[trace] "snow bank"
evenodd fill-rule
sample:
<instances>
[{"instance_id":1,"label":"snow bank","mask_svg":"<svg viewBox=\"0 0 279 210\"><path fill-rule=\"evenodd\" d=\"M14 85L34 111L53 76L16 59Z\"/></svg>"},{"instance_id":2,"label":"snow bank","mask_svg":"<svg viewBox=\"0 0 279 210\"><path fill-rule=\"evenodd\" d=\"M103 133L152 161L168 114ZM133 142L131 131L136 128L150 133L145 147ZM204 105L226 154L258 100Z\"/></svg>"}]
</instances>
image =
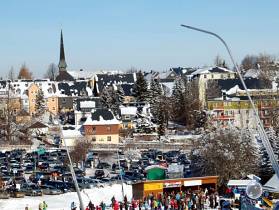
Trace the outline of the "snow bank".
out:
<instances>
[{"instance_id":1,"label":"snow bank","mask_svg":"<svg viewBox=\"0 0 279 210\"><path fill-rule=\"evenodd\" d=\"M11 198L7 200L0 200L0 210L23 210L27 204L33 210L38 209L39 203L45 201L48 206L48 210L66 210L70 209L71 202L79 203L78 200L77 193L73 192L59 195L45 195L41 197L33 197L27 196L24 198ZM107 207L111 203L111 199L114 195L118 201L122 199L122 192L120 184L116 184L111 186L107 186L103 188L89 189L85 189L87 190L80 192L85 206L89 203L90 199L94 205L98 204L102 201L106 203ZM132 185L124 185L124 192L127 196L128 200L131 200L132 196Z\"/></svg>"}]
</instances>

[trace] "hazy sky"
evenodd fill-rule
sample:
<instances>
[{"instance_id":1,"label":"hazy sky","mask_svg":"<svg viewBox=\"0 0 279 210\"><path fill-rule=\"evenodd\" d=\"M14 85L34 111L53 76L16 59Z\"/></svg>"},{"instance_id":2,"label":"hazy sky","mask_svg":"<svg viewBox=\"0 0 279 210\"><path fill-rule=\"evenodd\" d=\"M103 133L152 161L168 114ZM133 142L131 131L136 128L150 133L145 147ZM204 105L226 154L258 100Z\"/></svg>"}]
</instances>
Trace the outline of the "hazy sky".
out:
<instances>
[{"instance_id":1,"label":"hazy sky","mask_svg":"<svg viewBox=\"0 0 279 210\"><path fill-rule=\"evenodd\" d=\"M177 66L200 66L212 64L214 57L218 54L226 59L228 58L227 54L219 41L212 37L179 27L181 23L192 25L214 31L224 37L231 47L238 63L245 54L255 54L263 52L279 56L279 0L273 0L235 0L231 1L219 0L173 0L169 1L159 0L90 0L86 1L56 0L39 1L35 0L9 0L0 2L0 64L1 76L5 76L12 65L16 71L24 62L36 76L41 78L49 64L53 62L57 64L59 57L59 43L60 29L63 28L66 59L69 70L76 70L82 68L89 71L106 70L125 70L131 67L146 70L152 69L161 71Z\"/></svg>"}]
</instances>

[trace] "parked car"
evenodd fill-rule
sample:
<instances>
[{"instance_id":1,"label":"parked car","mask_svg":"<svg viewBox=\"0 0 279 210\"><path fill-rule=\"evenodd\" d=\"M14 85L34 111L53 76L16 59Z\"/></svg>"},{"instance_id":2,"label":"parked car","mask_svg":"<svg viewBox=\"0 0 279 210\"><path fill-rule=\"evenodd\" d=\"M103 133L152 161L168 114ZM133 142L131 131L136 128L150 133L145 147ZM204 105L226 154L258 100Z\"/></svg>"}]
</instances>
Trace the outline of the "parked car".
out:
<instances>
[{"instance_id":1,"label":"parked car","mask_svg":"<svg viewBox=\"0 0 279 210\"><path fill-rule=\"evenodd\" d=\"M44 185L40 186L42 190L42 193L46 195L57 195L62 194L62 191L61 190L49 185Z\"/></svg>"},{"instance_id":2,"label":"parked car","mask_svg":"<svg viewBox=\"0 0 279 210\"><path fill-rule=\"evenodd\" d=\"M39 186L35 184L31 184L27 183L29 184L23 184L21 188L21 190L26 194L24 195L31 196L42 196L42 191L39 187Z\"/></svg>"},{"instance_id":3,"label":"parked car","mask_svg":"<svg viewBox=\"0 0 279 210\"><path fill-rule=\"evenodd\" d=\"M101 178L105 175L104 170L100 169L97 169L95 172L95 177L97 178Z\"/></svg>"},{"instance_id":4,"label":"parked car","mask_svg":"<svg viewBox=\"0 0 279 210\"><path fill-rule=\"evenodd\" d=\"M99 162L96 168L99 169L107 169L111 168L111 165L105 162Z\"/></svg>"}]
</instances>

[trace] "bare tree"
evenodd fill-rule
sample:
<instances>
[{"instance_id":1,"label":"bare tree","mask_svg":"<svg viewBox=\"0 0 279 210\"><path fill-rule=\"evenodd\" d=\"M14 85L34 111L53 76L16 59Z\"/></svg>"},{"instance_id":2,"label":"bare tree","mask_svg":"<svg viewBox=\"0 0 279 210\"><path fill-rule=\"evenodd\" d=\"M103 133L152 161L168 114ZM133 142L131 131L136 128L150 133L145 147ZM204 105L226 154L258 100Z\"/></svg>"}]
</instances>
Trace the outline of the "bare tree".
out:
<instances>
[{"instance_id":1,"label":"bare tree","mask_svg":"<svg viewBox=\"0 0 279 210\"><path fill-rule=\"evenodd\" d=\"M8 73L8 79L12 81L16 80L15 79L15 74L14 69L12 66Z\"/></svg>"},{"instance_id":2,"label":"bare tree","mask_svg":"<svg viewBox=\"0 0 279 210\"><path fill-rule=\"evenodd\" d=\"M25 64L23 64L20 69L18 76L18 79L32 79L32 74L29 70Z\"/></svg>"},{"instance_id":3,"label":"bare tree","mask_svg":"<svg viewBox=\"0 0 279 210\"><path fill-rule=\"evenodd\" d=\"M219 67L228 68L228 67L225 60L218 55L217 55L214 61L214 65L218 66Z\"/></svg>"},{"instance_id":4,"label":"bare tree","mask_svg":"<svg viewBox=\"0 0 279 210\"><path fill-rule=\"evenodd\" d=\"M13 139L14 140L19 129L19 127L16 122L15 119L14 106L14 100L17 100L12 98L12 87L9 82L7 85L6 89L7 89L6 93L7 93L6 97L4 97L0 99L3 105L4 102L5 106L3 116L1 117L0 122L1 127L0 138L1 139L7 141L5 142L11 144Z\"/></svg>"},{"instance_id":5,"label":"bare tree","mask_svg":"<svg viewBox=\"0 0 279 210\"><path fill-rule=\"evenodd\" d=\"M140 71L136 68L134 67L130 67L132 68L127 69L126 73L136 73Z\"/></svg>"},{"instance_id":6,"label":"bare tree","mask_svg":"<svg viewBox=\"0 0 279 210\"><path fill-rule=\"evenodd\" d=\"M206 98L209 99L216 98L221 96L221 89L219 85L218 84L217 80L208 80L206 86Z\"/></svg>"},{"instance_id":7,"label":"bare tree","mask_svg":"<svg viewBox=\"0 0 279 210\"><path fill-rule=\"evenodd\" d=\"M256 56L252 55L246 55L242 61L241 64L241 69L244 71L246 71L250 69L256 68L257 58Z\"/></svg>"},{"instance_id":8,"label":"bare tree","mask_svg":"<svg viewBox=\"0 0 279 210\"><path fill-rule=\"evenodd\" d=\"M218 129L205 134L200 138L193 141L194 146L191 155L194 170L194 174L198 176L207 175L218 175L218 185L222 186L226 185L227 181L231 179L237 179L242 178L251 173L257 174L259 164L258 151L248 130L239 130L235 128L231 128L229 129Z\"/></svg>"},{"instance_id":9,"label":"bare tree","mask_svg":"<svg viewBox=\"0 0 279 210\"><path fill-rule=\"evenodd\" d=\"M73 150L70 153L71 158L73 162L74 163L78 164L80 162L85 160L86 156L87 153L90 148L91 148L92 144L87 141L88 140L82 139L77 140L79 141L75 146Z\"/></svg>"},{"instance_id":10,"label":"bare tree","mask_svg":"<svg viewBox=\"0 0 279 210\"><path fill-rule=\"evenodd\" d=\"M52 63L48 66L47 73L46 71L45 77L51 79L49 80L53 81L55 80L57 75L58 75L58 70L57 66L53 63Z\"/></svg>"}]
</instances>

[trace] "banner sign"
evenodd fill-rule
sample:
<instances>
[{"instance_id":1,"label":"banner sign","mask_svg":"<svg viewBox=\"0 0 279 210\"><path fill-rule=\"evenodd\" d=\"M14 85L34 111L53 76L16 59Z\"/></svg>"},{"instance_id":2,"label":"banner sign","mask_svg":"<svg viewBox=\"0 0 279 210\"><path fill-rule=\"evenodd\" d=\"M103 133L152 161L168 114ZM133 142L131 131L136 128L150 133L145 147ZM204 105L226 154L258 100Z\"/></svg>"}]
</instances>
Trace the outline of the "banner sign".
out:
<instances>
[{"instance_id":1,"label":"banner sign","mask_svg":"<svg viewBox=\"0 0 279 210\"><path fill-rule=\"evenodd\" d=\"M145 183L144 186L144 190L146 191L148 191L151 190L149 191L154 190L162 190L163 188L163 183Z\"/></svg>"},{"instance_id":2,"label":"banner sign","mask_svg":"<svg viewBox=\"0 0 279 210\"><path fill-rule=\"evenodd\" d=\"M164 184L164 188L170 188L177 187L181 187L181 182L167 182L165 183Z\"/></svg>"},{"instance_id":3,"label":"banner sign","mask_svg":"<svg viewBox=\"0 0 279 210\"><path fill-rule=\"evenodd\" d=\"M202 185L202 180L191 180L187 181L184 181L184 186L198 186Z\"/></svg>"}]
</instances>

